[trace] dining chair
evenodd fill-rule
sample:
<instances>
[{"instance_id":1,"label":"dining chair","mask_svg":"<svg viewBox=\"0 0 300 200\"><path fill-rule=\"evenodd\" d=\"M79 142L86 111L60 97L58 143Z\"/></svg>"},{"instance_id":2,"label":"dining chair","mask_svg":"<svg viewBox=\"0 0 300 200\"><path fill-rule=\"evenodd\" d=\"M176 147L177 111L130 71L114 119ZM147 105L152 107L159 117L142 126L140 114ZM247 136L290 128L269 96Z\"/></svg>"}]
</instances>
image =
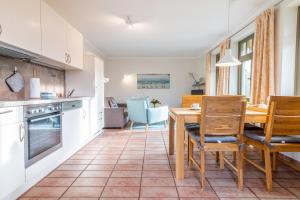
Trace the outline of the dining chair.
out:
<instances>
[{"instance_id":1,"label":"dining chair","mask_svg":"<svg viewBox=\"0 0 300 200\"><path fill-rule=\"evenodd\" d=\"M274 166L276 162L276 154L280 152L300 152L300 138L294 136L300 135L300 97L288 96L270 96L269 103L267 115L267 121L264 128L253 130L245 130L244 135L244 140L246 145L251 145L264 153L264 167L246 157L247 153L245 151L245 160L264 173L266 177L266 186L269 191L273 190L272 189L272 169L271 152L274 155L273 160Z\"/></svg>"},{"instance_id":2,"label":"dining chair","mask_svg":"<svg viewBox=\"0 0 300 200\"><path fill-rule=\"evenodd\" d=\"M237 174L238 180L238 188L243 189L243 137L246 103L243 96L204 96L202 100L200 124L200 130L188 130L188 138L189 166L191 167L193 163L200 170L202 189L204 189L205 175L205 152L223 152L227 151L232 152L237 152L236 166L225 157L224 160ZM200 163L194 158L193 153L194 146L197 146L200 152Z\"/></svg>"},{"instance_id":3,"label":"dining chair","mask_svg":"<svg viewBox=\"0 0 300 200\"><path fill-rule=\"evenodd\" d=\"M205 95L183 95L182 98L182 107L185 108L189 108L191 107L193 103L197 103L201 105L202 99L202 97Z\"/></svg>"}]
</instances>

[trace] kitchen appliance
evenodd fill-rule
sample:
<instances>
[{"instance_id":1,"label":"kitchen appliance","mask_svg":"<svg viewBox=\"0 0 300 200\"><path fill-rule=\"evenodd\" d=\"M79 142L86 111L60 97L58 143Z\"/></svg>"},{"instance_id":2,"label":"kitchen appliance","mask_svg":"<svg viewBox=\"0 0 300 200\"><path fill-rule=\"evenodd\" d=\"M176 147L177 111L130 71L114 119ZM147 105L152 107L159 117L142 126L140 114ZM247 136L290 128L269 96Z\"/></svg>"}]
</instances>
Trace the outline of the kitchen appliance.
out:
<instances>
[{"instance_id":1,"label":"kitchen appliance","mask_svg":"<svg viewBox=\"0 0 300 200\"><path fill-rule=\"evenodd\" d=\"M25 137L25 166L28 167L38 161L60 148L62 147L62 120L61 103L55 103L51 104L45 104L30 106L24 106Z\"/></svg>"}]
</instances>

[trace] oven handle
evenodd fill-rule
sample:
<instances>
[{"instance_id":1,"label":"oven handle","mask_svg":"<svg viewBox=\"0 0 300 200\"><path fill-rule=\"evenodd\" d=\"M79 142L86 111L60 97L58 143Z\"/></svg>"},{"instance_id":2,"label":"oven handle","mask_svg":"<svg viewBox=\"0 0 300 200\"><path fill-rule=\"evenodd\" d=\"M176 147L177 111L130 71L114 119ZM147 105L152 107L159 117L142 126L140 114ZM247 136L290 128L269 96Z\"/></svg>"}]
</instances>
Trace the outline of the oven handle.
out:
<instances>
[{"instance_id":1,"label":"oven handle","mask_svg":"<svg viewBox=\"0 0 300 200\"><path fill-rule=\"evenodd\" d=\"M25 129L23 123L20 124L20 129L19 136L20 142L23 142L25 135Z\"/></svg>"},{"instance_id":2,"label":"oven handle","mask_svg":"<svg viewBox=\"0 0 300 200\"><path fill-rule=\"evenodd\" d=\"M60 116L62 116L62 114L58 114L54 115L50 115L45 117L43 117L36 119L29 120L29 122L35 122L50 118Z\"/></svg>"}]
</instances>

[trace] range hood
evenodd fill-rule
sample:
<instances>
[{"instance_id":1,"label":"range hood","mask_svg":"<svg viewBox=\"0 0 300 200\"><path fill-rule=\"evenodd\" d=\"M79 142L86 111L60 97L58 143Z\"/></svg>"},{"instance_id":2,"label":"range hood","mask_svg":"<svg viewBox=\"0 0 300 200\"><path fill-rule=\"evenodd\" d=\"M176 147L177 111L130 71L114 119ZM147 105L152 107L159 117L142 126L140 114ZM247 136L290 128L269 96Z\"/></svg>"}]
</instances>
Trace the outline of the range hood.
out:
<instances>
[{"instance_id":1,"label":"range hood","mask_svg":"<svg viewBox=\"0 0 300 200\"><path fill-rule=\"evenodd\" d=\"M37 59L37 56L27 51L23 50L17 48L2 42L0 44L0 55L11 58L23 60L27 60L30 61L34 59Z\"/></svg>"},{"instance_id":2,"label":"range hood","mask_svg":"<svg viewBox=\"0 0 300 200\"><path fill-rule=\"evenodd\" d=\"M8 57L13 59L24 60L24 61L40 65L51 68L62 70L64 70L68 68L66 64L54 60L41 55L37 54L31 52L8 44L0 41L0 55L3 56Z\"/></svg>"}]
</instances>

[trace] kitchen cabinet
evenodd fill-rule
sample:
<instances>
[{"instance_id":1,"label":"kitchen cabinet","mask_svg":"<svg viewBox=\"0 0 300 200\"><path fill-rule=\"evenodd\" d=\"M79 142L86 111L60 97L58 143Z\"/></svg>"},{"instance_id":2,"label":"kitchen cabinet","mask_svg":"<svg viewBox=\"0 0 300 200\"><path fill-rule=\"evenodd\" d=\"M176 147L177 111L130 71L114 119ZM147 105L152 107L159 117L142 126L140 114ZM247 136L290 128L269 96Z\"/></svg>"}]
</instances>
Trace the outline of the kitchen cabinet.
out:
<instances>
[{"instance_id":1,"label":"kitchen cabinet","mask_svg":"<svg viewBox=\"0 0 300 200\"><path fill-rule=\"evenodd\" d=\"M25 184L25 169L24 146L24 141L25 133L23 121L21 120L20 116L23 116L23 107L15 107L13 108L0 108L0 178L0 186L1 190L0 195L0 199L9 199L9 195L19 188L21 186Z\"/></svg>"},{"instance_id":2,"label":"kitchen cabinet","mask_svg":"<svg viewBox=\"0 0 300 200\"><path fill-rule=\"evenodd\" d=\"M95 134L100 131L103 127L104 123L103 115L104 109L104 64L103 60L91 53L84 54L84 66L82 71L66 71L66 91L71 91L69 90L75 89L74 96L87 96L92 97L90 104L90 127L91 133Z\"/></svg>"},{"instance_id":3,"label":"kitchen cabinet","mask_svg":"<svg viewBox=\"0 0 300 200\"><path fill-rule=\"evenodd\" d=\"M66 42L66 50L67 60L67 64L72 66L78 69L82 69L83 67L83 38L82 34L69 24L67 24L66 33L67 33Z\"/></svg>"},{"instance_id":4,"label":"kitchen cabinet","mask_svg":"<svg viewBox=\"0 0 300 200\"><path fill-rule=\"evenodd\" d=\"M60 62L62 63L66 63L67 61L66 46L66 28L67 24L65 20L49 6L46 2L42 1L41 4L41 16L42 38L42 55Z\"/></svg>"},{"instance_id":5,"label":"kitchen cabinet","mask_svg":"<svg viewBox=\"0 0 300 200\"><path fill-rule=\"evenodd\" d=\"M42 55L44 56L65 64L69 66L68 69L82 69L83 65L83 35L72 26L52 8L46 3L47 2L42 1L41 10L41 16L42 38Z\"/></svg>"},{"instance_id":6,"label":"kitchen cabinet","mask_svg":"<svg viewBox=\"0 0 300 200\"><path fill-rule=\"evenodd\" d=\"M90 123L90 100L84 100L82 101L81 118L81 143L85 143L91 136Z\"/></svg>"},{"instance_id":7,"label":"kitchen cabinet","mask_svg":"<svg viewBox=\"0 0 300 200\"><path fill-rule=\"evenodd\" d=\"M0 0L0 41L38 54L41 54L41 10L40 8L41 4L41 0L28 0L24 1L16 0Z\"/></svg>"}]
</instances>

